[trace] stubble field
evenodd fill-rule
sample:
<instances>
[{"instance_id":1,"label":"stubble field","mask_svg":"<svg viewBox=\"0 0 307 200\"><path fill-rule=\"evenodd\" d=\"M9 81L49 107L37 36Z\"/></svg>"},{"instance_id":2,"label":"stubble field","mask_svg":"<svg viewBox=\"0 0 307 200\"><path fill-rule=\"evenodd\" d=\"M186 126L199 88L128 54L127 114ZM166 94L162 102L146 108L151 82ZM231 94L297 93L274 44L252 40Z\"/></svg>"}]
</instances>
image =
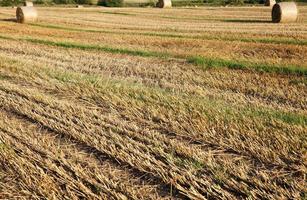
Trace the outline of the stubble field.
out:
<instances>
[{"instance_id":1,"label":"stubble field","mask_svg":"<svg viewBox=\"0 0 307 200\"><path fill-rule=\"evenodd\" d=\"M236 7L222 8L218 7L162 9L148 8L38 8L39 22L30 24L18 24L14 22L15 8L0 8L0 199L219 199L297 199L306 198L307 94L307 6L300 6L299 22L288 24L270 24L270 8L258 7Z\"/></svg>"}]
</instances>

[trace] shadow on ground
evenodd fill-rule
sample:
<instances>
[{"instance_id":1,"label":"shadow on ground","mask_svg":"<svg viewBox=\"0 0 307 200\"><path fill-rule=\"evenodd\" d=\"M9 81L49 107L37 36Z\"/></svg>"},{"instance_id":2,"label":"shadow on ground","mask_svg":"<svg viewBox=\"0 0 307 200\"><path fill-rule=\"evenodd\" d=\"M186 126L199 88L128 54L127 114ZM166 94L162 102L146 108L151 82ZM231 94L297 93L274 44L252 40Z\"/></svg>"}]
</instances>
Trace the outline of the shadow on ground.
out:
<instances>
[{"instance_id":1,"label":"shadow on ground","mask_svg":"<svg viewBox=\"0 0 307 200\"><path fill-rule=\"evenodd\" d=\"M0 21L13 22L17 22L16 18L10 18L6 19L0 19Z\"/></svg>"},{"instance_id":2,"label":"shadow on ground","mask_svg":"<svg viewBox=\"0 0 307 200\"><path fill-rule=\"evenodd\" d=\"M258 20L242 19L224 19L226 20L222 20L220 21L227 22L231 22L246 23L272 23L272 21L264 20Z\"/></svg>"}]
</instances>

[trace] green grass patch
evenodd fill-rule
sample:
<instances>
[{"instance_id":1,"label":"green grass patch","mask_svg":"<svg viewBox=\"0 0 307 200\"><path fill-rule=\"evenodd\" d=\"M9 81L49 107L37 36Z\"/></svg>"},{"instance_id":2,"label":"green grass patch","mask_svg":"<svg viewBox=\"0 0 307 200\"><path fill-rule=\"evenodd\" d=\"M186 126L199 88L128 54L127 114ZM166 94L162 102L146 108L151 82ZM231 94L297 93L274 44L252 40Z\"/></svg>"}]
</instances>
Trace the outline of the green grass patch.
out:
<instances>
[{"instance_id":1,"label":"green grass patch","mask_svg":"<svg viewBox=\"0 0 307 200\"><path fill-rule=\"evenodd\" d=\"M262 109L258 109L256 110L252 110L253 116L257 116L262 118L265 117L272 119L276 119L288 124L295 125L307 126L307 116L300 114L288 112L278 111L274 110L270 110L266 109L267 110Z\"/></svg>"},{"instance_id":2,"label":"green grass patch","mask_svg":"<svg viewBox=\"0 0 307 200\"><path fill-rule=\"evenodd\" d=\"M1 35L0 34L0 39L4 39L13 40L18 40L11 37L2 35Z\"/></svg>"},{"instance_id":3,"label":"green grass patch","mask_svg":"<svg viewBox=\"0 0 307 200\"><path fill-rule=\"evenodd\" d=\"M271 111L271 115L275 118L280 120L286 123L290 124L306 126L307 124L307 116L305 115L301 115L293 113L288 113L275 111Z\"/></svg>"},{"instance_id":4,"label":"green grass patch","mask_svg":"<svg viewBox=\"0 0 307 200\"><path fill-rule=\"evenodd\" d=\"M0 80L5 80L10 79L10 77L5 75L0 74Z\"/></svg>"},{"instance_id":5,"label":"green grass patch","mask_svg":"<svg viewBox=\"0 0 307 200\"><path fill-rule=\"evenodd\" d=\"M303 46L307 45L307 40L289 39L283 39L265 38L247 38L233 39L233 40L229 38L228 40L231 41L239 41L246 42L263 43L278 44L295 45L299 45Z\"/></svg>"},{"instance_id":6,"label":"green grass patch","mask_svg":"<svg viewBox=\"0 0 307 200\"><path fill-rule=\"evenodd\" d=\"M307 40L298 39L284 38L278 38L280 39L274 38L254 38L234 37L220 36L222 37L216 36L196 36L195 39L200 38L208 40L214 40L229 41L233 42L237 41L249 43L254 43L273 44L279 44L294 45L298 45L303 46L307 45Z\"/></svg>"},{"instance_id":7,"label":"green grass patch","mask_svg":"<svg viewBox=\"0 0 307 200\"><path fill-rule=\"evenodd\" d=\"M226 67L230 69L239 69L243 70L246 69L250 69L254 70L258 72L262 72L275 73L292 75L307 76L307 68L301 66L291 65L285 65L285 66L269 64L261 63L253 63L245 61L225 60L226 59L216 58L209 58L198 56L193 56L188 58L187 59L188 62L200 67L203 69L212 68L219 68Z\"/></svg>"}]
</instances>

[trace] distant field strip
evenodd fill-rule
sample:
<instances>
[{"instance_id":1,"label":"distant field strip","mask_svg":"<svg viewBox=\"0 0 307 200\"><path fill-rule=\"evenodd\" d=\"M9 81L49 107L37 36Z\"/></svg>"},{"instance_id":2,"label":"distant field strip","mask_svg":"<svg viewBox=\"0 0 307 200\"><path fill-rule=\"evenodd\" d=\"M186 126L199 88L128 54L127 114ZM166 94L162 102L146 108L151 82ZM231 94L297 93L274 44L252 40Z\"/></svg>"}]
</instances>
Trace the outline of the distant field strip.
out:
<instances>
[{"instance_id":1,"label":"distant field strip","mask_svg":"<svg viewBox=\"0 0 307 200\"><path fill-rule=\"evenodd\" d=\"M184 39L186 38L195 39L214 40L235 41L247 42L262 43L283 44L305 45L307 45L307 40L293 39L286 39L264 38L237 38L213 36L191 36L176 34L153 33L147 32L149 33L137 32L127 32L109 31L103 30L87 29L83 29L68 27L46 24L31 24L32 26L36 26L40 27L58 29L72 31L89 32L102 33L115 34L136 35L152 36L159 37L180 38Z\"/></svg>"},{"instance_id":2,"label":"distant field strip","mask_svg":"<svg viewBox=\"0 0 307 200\"><path fill-rule=\"evenodd\" d=\"M265 72L285 74L290 74L302 76L307 76L307 67L297 66L282 66L266 64L255 64L242 61L231 61L222 59L214 58L207 58L199 56L193 57L188 57L186 61L191 63L204 68L226 67L230 69L241 69L239 70L250 69L255 70L261 72ZM40 44L55 46L67 48L75 48L83 50L95 50L113 53L121 54L125 54L137 56L147 57L170 58L177 58L181 59L185 57L175 55L170 55L166 53L160 52L155 52L138 50L134 50L119 48L114 48L105 46L91 45L87 45L78 43L62 42L56 42L47 40L43 40L31 38L18 38L18 40L25 41L33 43ZM15 40L16 38L0 35L0 39L10 39Z\"/></svg>"}]
</instances>

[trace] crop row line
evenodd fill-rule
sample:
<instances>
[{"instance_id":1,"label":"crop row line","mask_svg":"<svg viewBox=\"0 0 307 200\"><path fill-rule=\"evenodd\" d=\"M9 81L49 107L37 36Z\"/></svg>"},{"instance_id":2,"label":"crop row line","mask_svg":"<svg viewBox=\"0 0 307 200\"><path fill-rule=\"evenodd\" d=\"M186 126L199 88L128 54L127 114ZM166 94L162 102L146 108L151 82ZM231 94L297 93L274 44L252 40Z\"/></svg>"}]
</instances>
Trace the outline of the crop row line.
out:
<instances>
[{"instance_id":1,"label":"crop row line","mask_svg":"<svg viewBox=\"0 0 307 200\"><path fill-rule=\"evenodd\" d=\"M118 48L106 46L84 44L80 43L70 42L57 41L45 40L27 37L16 38L4 35L0 35L0 39L15 40L24 41L33 43L59 47L86 50L94 50L112 53L120 54L124 54L136 56L147 57L154 57L166 59L183 59L190 63L194 64L202 69L215 68L225 68L240 70L254 70L258 72L262 72L283 74L292 75L303 76L307 76L307 68L303 66L293 65L278 65L263 63L253 63L245 61L237 61L229 60L218 58L214 58L199 56L190 56L174 55L164 52L159 52L140 50L135 50L124 48Z\"/></svg>"},{"instance_id":2,"label":"crop row line","mask_svg":"<svg viewBox=\"0 0 307 200\"><path fill-rule=\"evenodd\" d=\"M88 121L88 119L83 117L79 118L80 117L86 115L83 111L73 111L79 113L78 118L73 119L66 118L65 116L63 117L62 111L56 109L56 107L48 105L44 106L45 110L50 108L51 110L47 112L47 113L40 109L42 103L37 98L35 103L20 99L18 104L23 101L27 101L27 103L21 103L25 105L15 106L10 106L18 109L22 109L28 105L32 108L36 108L34 114L31 110L27 110L28 114L22 112L22 114L26 115L32 119L41 123L48 127L61 132L65 131L65 134L80 138L86 142L92 141L92 147L94 144L97 149L102 148L96 144L100 143L102 145L101 141L113 141L113 147L111 144L111 150L99 149L102 151L107 151L104 153L110 154L120 159L121 156L126 154L121 152L120 156L115 152L112 151L112 147L119 151L123 150L127 148L129 151L130 156L128 160L130 165L137 167L143 171L150 171L157 174L165 180L165 176L169 177L163 171L158 170L164 168L162 169L169 168L166 166L170 166L170 170L175 173L170 177L166 179L168 180L172 179L179 175L176 172L177 168L174 160L169 158L168 154L161 149L156 149L147 145L141 145L142 142L136 142L135 140L138 136L133 133L130 133L126 131L124 133L120 133L120 137L117 136L118 132L119 131L111 127L108 128L110 133L106 135L100 131L95 134L96 130L100 129L99 127L95 128L99 123L96 119L94 115L91 119L95 121ZM143 160L147 160L148 165L143 163L139 166L135 166L140 155ZM85 131L93 133L87 136L77 134ZM184 183L179 180L177 180L182 183L176 186L182 188ZM50 127L49 123L53 124L53 121L57 122L55 126L55 124ZM30 99L34 97L25 97L28 95L23 94L25 98ZM122 158L123 163L127 161L127 158ZM160 159L156 160L156 156L160 155ZM156 166L155 171L150 167ZM185 189L180 189L182 191L189 192ZM146 152L152 152L151 156ZM146 143L152 142L148 141L142 141ZM75 108L74 110L78 108L75 106L71 106ZM72 113L72 117L77 115ZM137 158L132 157L132 153ZM8 99L14 99L13 95L12 97ZM126 145L124 145L124 140L126 141ZM133 145L133 151L132 149L130 145ZM70 127L71 131L67 131ZM188 179L192 178L185 177L184 179L188 178ZM197 184L202 184L197 181ZM123 148L123 145L127 147ZM148 155L145 158L144 155ZM61 118L58 116L61 115ZM50 100L46 100L47 102ZM104 134L106 138L103 136ZM135 148L138 146L136 150ZM142 153L142 151L146 151ZM68 129L64 128L67 127Z\"/></svg>"},{"instance_id":3,"label":"crop row line","mask_svg":"<svg viewBox=\"0 0 307 200\"><path fill-rule=\"evenodd\" d=\"M45 28L64 30L71 31L83 32L100 33L128 35L136 35L151 36L160 37L173 38L192 39L213 40L233 41L237 41L250 43L279 44L287 44L305 46L307 45L307 40L290 39L286 39L264 38L241 38L243 37L238 38L221 36L211 36L207 35L193 36L183 35L171 33L162 33L140 32L126 32L110 31L104 30L86 29L67 27L50 24L46 24L32 23L29 25Z\"/></svg>"}]
</instances>

